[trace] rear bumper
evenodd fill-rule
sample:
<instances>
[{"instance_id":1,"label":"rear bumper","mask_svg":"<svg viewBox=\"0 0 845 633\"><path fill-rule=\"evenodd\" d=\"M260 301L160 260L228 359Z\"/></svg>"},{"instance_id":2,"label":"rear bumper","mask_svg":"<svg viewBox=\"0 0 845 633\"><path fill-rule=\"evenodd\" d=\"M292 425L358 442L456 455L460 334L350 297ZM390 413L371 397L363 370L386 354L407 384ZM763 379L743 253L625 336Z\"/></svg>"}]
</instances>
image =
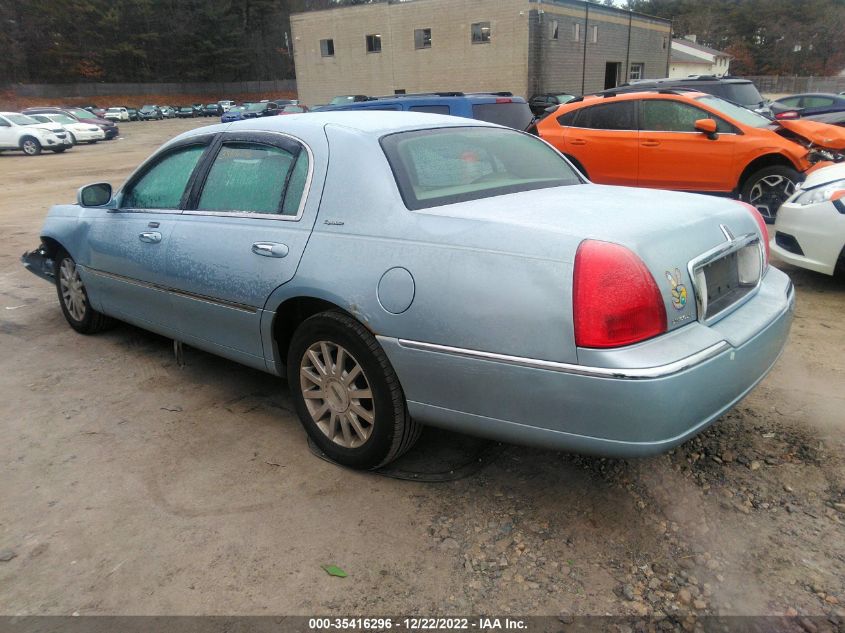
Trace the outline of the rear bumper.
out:
<instances>
[{"instance_id":1,"label":"rear bumper","mask_svg":"<svg viewBox=\"0 0 845 633\"><path fill-rule=\"evenodd\" d=\"M782 351L793 318L794 294L790 280L778 270L770 269L756 297L711 328L706 328L714 338L703 348L692 344L701 326L682 328L672 338L678 357L658 366L625 368L612 362L596 367L501 357L480 357L468 350L423 348L412 342L379 337L398 375L406 395L411 415L424 423L509 442L609 456L642 456L667 451L700 432L739 401L769 372ZM690 329L689 347L685 347L685 329ZM630 349L619 353L623 359L630 360Z\"/></svg>"},{"instance_id":2,"label":"rear bumper","mask_svg":"<svg viewBox=\"0 0 845 633\"><path fill-rule=\"evenodd\" d=\"M49 256L43 246L39 246L36 250L25 252L21 257L21 262L25 268L37 276L51 283L55 283L54 268L53 260Z\"/></svg>"}]
</instances>

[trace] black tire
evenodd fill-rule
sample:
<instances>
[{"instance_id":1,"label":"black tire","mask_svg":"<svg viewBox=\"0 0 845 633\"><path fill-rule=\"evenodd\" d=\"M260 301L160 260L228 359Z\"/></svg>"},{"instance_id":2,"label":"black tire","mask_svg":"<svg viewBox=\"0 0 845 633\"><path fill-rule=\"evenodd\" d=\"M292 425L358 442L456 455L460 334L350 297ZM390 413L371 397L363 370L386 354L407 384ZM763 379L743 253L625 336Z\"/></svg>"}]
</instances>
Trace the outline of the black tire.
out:
<instances>
[{"instance_id":1,"label":"black tire","mask_svg":"<svg viewBox=\"0 0 845 633\"><path fill-rule=\"evenodd\" d=\"M113 319L95 310L91 307L85 287L80 280L78 288L81 292L82 306L81 314L76 307L69 306L70 301L63 292L63 266L67 261L75 272L76 263L66 251L60 249L56 254L54 261L54 272L56 283L56 288L60 306L65 317L71 327L78 332L84 334L93 334L104 330L114 325Z\"/></svg>"},{"instance_id":2,"label":"black tire","mask_svg":"<svg viewBox=\"0 0 845 633\"><path fill-rule=\"evenodd\" d=\"M22 138L20 144L21 149L27 156L35 156L40 154L42 150L42 147L39 141L35 137L27 136Z\"/></svg>"},{"instance_id":3,"label":"black tire","mask_svg":"<svg viewBox=\"0 0 845 633\"><path fill-rule=\"evenodd\" d=\"M76 146L78 142L75 136L72 132L68 132L68 133L71 143L72 146Z\"/></svg>"},{"instance_id":4,"label":"black tire","mask_svg":"<svg viewBox=\"0 0 845 633\"><path fill-rule=\"evenodd\" d=\"M784 166L771 166L762 169L749 176L742 184L740 192L740 199L756 207L768 224L774 222L778 210L781 205L794 191L797 184L802 180L798 171L790 167Z\"/></svg>"},{"instance_id":5,"label":"black tire","mask_svg":"<svg viewBox=\"0 0 845 633\"><path fill-rule=\"evenodd\" d=\"M51 148L51 151L58 154L63 152L67 150L69 148L66 146L61 146L63 147Z\"/></svg>"},{"instance_id":6,"label":"black tire","mask_svg":"<svg viewBox=\"0 0 845 633\"><path fill-rule=\"evenodd\" d=\"M357 469L375 469L393 461L414 445L423 427L410 418L401 385L386 355L373 335L356 320L339 311L327 311L308 318L295 331L290 344L287 360L288 383L298 416L310 438L330 459L342 465ZM327 381L333 380L336 385L351 374L352 370L344 372L344 368L359 366L361 371L349 386L357 390L368 387L372 397L363 397L372 408L366 410L373 419L371 424L355 413L353 398L342 397L340 402L330 404L330 397L322 405L332 421L337 417L337 422L333 424L322 419L322 424L334 430L334 439L318 425L308 407L304 393L309 385L316 388L301 372L302 363L309 363L308 350L314 345L318 346L324 342L336 347L334 355L329 351L332 375L324 374ZM348 437L357 442L357 446L343 446L344 436L338 426L350 428L345 415L357 419L359 426L368 430L368 436L362 440L360 434L353 435L354 429L350 430ZM338 346L343 348L345 360L338 370ZM318 409L322 402L309 398L310 405ZM328 392L332 386L326 382L323 387Z\"/></svg>"}]
</instances>

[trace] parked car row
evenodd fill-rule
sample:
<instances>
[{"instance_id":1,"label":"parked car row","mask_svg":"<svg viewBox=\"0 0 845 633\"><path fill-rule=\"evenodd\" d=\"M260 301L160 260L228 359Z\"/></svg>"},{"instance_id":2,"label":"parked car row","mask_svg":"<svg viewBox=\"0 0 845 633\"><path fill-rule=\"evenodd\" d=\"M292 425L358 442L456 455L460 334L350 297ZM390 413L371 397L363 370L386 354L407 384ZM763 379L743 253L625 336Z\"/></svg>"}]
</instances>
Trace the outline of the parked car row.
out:
<instances>
[{"instance_id":1,"label":"parked car row","mask_svg":"<svg viewBox=\"0 0 845 633\"><path fill-rule=\"evenodd\" d=\"M79 143L94 143L115 138L120 130L114 122L96 117L86 110L77 108L36 107L26 109L21 112L0 112L0 151L20 151L29 156L39 155L45 149L59 154Z\"/></svg>"}]
</instances>

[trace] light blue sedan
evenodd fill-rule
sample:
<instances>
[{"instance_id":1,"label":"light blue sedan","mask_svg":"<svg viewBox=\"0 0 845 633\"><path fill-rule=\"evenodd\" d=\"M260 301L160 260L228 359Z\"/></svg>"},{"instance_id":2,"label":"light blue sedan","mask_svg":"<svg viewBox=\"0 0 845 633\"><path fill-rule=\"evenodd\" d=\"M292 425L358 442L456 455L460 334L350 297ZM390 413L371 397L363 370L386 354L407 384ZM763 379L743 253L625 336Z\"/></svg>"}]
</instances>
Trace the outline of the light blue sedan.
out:
<instances>
[{"instance_id":1,"label":"light blue sedan","mask_svg":"<svg viewBox=\"0 0 845 633\"><path fill-rule=\"evenodd\" d=\"M76 204L54 206L46 219L39 248L22 256L28 269L56 284L61 309L73 329L89 335L120 319L269 373L286 376L299 417L312 440L335 461L356 468L373 468L392 461L414 444L423 423L510 442L612 456L639 456L668 450L704 429L746 395L769 371L783 349L794 311L793 287L787 276L768 265L764 224L755 209L734 201L688 194L591 185L551 146L531 135L480 122L428 114L329 112L252 120L191 130L169 142L144 163L114 196L108 183L82 187Z\"/></svg>"}]
</instances>

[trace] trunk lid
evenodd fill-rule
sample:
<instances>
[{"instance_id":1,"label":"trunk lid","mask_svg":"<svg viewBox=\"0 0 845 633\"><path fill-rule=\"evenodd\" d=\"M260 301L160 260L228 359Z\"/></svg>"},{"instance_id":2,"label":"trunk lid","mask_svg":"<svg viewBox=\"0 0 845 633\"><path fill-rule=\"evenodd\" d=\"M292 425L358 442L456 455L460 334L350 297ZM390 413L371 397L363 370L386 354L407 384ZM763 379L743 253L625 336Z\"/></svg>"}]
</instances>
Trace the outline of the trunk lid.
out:
<instances>
[{"instance_id":1,"label":"trunk lid","mask_svg":"<svg viewBox=\"0 0 845 633\"><path fill-rule=\"evenodd\" d=\"M728 236L758 235L759 228L751 213L735 201L716 197L675 192L587 184L519 193L428 209L423 213L482 221L473 232L470 246L489 249L491 244L499 244L502 250L572 264L578 246L583 239L601 240L623 245L640 257L653 276L666 306L669 330L698 319L694 280L690 277L689 264L704 254L728 243ZM467 233L458 232L463 244L467 244Z\"/></svg>"}]
</instances>

